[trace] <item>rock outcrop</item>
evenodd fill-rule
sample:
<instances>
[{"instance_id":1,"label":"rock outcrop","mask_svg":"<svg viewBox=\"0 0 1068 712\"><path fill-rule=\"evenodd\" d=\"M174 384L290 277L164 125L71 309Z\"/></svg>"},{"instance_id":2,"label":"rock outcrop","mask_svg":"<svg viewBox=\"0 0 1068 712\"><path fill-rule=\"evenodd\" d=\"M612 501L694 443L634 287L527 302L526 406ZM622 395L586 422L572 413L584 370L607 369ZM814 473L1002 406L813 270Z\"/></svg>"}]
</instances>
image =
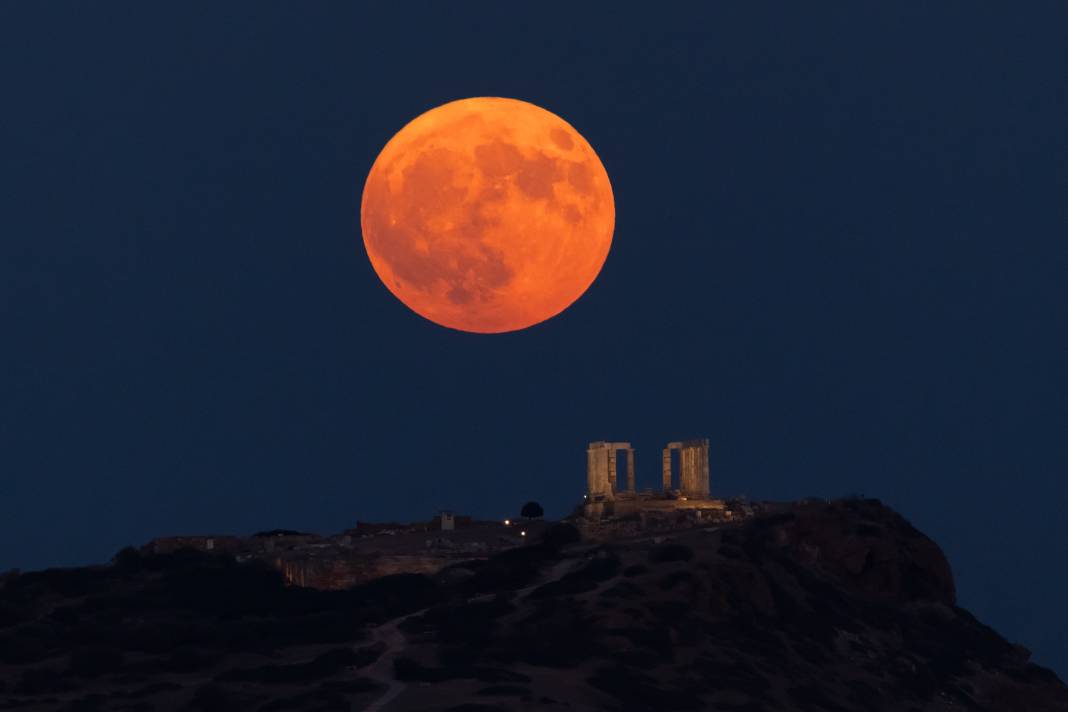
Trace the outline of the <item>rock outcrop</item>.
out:
<instances>
[{"instance_id":1,"label":"rock outcrop","mask_svg":"<svg viewBox=\"0 0 1068 712\"><path fill-rule=\"evenodd\" d=\"M1008 642L957 605L950 567L936 544L878 501L860 499L781 506L743 523L687 528L607 542L576 541L579 532L565 524L547 528L541 541L478 560L453 564L436 574L386 576L342 592L287 587L277 570L192 551L148 557L128 552L109 567L10 575L0 590L0 710L228 710L606 710L721 710L735 712L829 712L1068 711L1068 690L1054 673L1030 662L1026 648Z\"/></svg>"}]
</instances>

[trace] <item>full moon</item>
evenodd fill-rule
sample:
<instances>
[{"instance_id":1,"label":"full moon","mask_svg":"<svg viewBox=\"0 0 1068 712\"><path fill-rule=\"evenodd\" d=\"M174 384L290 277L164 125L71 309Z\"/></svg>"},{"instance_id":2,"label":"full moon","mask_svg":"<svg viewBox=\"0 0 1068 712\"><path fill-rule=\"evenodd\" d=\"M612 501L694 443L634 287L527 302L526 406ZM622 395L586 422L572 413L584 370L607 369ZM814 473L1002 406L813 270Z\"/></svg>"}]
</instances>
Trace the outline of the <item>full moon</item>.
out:
<instances>
[{"instance_id":1,"label":"full moon","mask_svg":"<svg viewBox=\"0 0 1068 712\"><path fill-rule=\"evenodd\" d=\"M579 298L598 276L611 246L615 215L613 194L607 173L590 144L567 122L545 109L516 99L481 97L454 101L425 112L403 127L384 147L370 170L362 195L361 222L364 245L376 273L391 292L413 311L442 326L469 332L498 333L524 329L559 314Z\"/></svg>"}]
</instances>

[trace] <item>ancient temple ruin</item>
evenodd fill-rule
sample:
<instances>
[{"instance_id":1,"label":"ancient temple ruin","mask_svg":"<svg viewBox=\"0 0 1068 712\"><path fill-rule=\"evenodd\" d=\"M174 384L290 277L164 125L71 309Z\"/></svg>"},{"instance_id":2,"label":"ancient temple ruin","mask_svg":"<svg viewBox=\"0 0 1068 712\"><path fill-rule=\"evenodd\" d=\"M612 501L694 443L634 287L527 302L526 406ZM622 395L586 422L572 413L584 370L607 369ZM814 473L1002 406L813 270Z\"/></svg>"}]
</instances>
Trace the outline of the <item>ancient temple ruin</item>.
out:
<instances>
[{"instance_id":1,"label":"ancient temple ruin","mask_svg":"<svg viewBox=\"0 0 1068 712\"><path fill-rule=\"evenodd\" d=\"M627 459L627 477L625 493L636 496L635 463L634 450L628 442L617 442L597 441L590 444L587 451L588 459L588 498L611 500L617 496L618 486L617 465L619 451L625 452Z\"/></svg>"},{"instance_id":2,"label":"ancient temple ruin","mask_svg":"<svg viewBox=\"0 0 1068 712\"><path fill-rule=\"evenodd\" d=\"M679 495L689 498L704 498L710 495L709 448L708 438L669 443L663 450L662 456L663 470L663 492L677 491ZM672 480L672 451L679 451L679 486L674 488Z\"/></svg>"},{"instance_id":3,"label":"ancient temple ruin","mask_svg":"<svg viewBox=\"0 0 1068 712\"><path fill-rule=\"evenodd\" d=\"M584 515L590 519L654 510L675 511L683 509L705 510L723 508L723 502L710 497L709 439L695 439L667 443L662 452L662 486L659 492L647 488L639 492L636 482L636 462L635 451L630 442L604 441L590 442L587 451L587 492L584 503ZM619 482L621 454L626 460L626 479L624 485Z\"/></svg>"}]
</instances>

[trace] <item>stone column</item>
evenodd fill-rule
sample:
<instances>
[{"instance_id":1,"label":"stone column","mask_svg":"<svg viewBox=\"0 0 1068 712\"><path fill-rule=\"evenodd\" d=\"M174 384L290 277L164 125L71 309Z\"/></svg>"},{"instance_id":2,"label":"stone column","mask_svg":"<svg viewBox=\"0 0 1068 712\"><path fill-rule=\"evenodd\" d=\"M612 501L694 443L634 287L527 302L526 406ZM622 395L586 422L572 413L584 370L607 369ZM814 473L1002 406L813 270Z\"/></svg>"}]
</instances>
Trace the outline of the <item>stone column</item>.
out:
<instances>
[{"instance_id":1,"label":"stone column","mask_svg":"<svg viewBox=\"0 0 1068 712\"><path fill-rule=\"evenodd\" d=\"M680 490L681 494L688 497L693 494L694 484L693 457L693 452L691 447L683 446L680 450Z\"/></svg>"},{"instance_id":2,"label":"stone column","mask_svg":"<svg viewBox=\"0 0 1068 712\"><path fill-rule=\"evenodd\" d=\"M682 494L688 497L703 498L708 496L710 491L709 484L708 443L707 439L686 441L682 444L680 452L680 487Z\"/></svg>"},{"instance_id":3,"label":"stone column","mask_svg":"<svg viewBox=\"0 0 1068 712\"><path fill-rule=\"evenodd\" d=\"M636 469L635 452L633 448L627 450L628 457L627 480L627 491L632 494L636 494L636 480L635 473Z\"/></svg>"},{"instance_id":4,"label":"stone column","mask_svg":"<svg viewBox=\"0 0 1068 712\"><path fill-rule=\"evenodd\" d=\"M609 490L614 494L617 488L617 451L614 445L609 445L607 451L607 475Z\"/></svg>"},{"instance_id":5,"label":"stone column","mask_svg":"<svg viewBox=\"0 0 1068 712\"><path fill-rule=\"evenodd\" d=\"M609 466L608 451L603 443L592 443L587 451L588 455L588 496L591 500L598 496L602 496L606 498L611 498L613 490L609 482L608 472Z\"/></svg>"},{"instance_id":6,"label":"stone column","mask_svg":"<svg viewBox=\"0 0 1068 712\"><path fill-rule=\"evenodd\" d=\"M598 449L592 447L587 450L588 456L588 497L591 499L601 491L600 481Z\"/></svg>"},{"instance_id":7,"label":"stone column","mask_svg":"<svg viewBox=\"0 0 1068 712\"><path fill-rule=\"evenodd\" d=\"M663 492L668 493L671 489L671 449L666 447L663 451L662 459L663 471Z\"/></svg>"},{"instance_id":8,"label":"stone column","mask_svg":"<svg viewBox=\"0 0 1068 712\"><path fill-rule=\"evenodd\" d=\"M710 461L709 444L708 440L704 440L701 450L700 458L701 476L700 481L704 497L710 496L711 491L710 486Z\"/></svg>"}]
</instances>

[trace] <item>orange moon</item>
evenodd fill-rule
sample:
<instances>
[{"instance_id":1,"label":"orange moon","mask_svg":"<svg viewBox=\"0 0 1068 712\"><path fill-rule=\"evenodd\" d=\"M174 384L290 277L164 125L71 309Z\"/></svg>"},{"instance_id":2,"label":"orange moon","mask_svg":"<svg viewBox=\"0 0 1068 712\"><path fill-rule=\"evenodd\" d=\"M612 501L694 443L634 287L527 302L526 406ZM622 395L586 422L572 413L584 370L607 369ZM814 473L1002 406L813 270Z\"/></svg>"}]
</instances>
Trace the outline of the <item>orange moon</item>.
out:
<instances>
[{"instance_id":1,"label":"orange moon","mask_svg":"<svg viewBox=\"0 0 1068 712\"><path fill-rule=\"evenodd\" d=\"M615 218L614 201L608 175L590 144L562 118L533 104L508 98L482 97L452 101L424 113L403 127L384 147L371 168L362 195L361 224L365 248L376 273L391 292L413 311L442 326L469 332L498 333L524 329L559 314L579 298L598 276L611 246Z\"/></svg>"}]
</instances>

